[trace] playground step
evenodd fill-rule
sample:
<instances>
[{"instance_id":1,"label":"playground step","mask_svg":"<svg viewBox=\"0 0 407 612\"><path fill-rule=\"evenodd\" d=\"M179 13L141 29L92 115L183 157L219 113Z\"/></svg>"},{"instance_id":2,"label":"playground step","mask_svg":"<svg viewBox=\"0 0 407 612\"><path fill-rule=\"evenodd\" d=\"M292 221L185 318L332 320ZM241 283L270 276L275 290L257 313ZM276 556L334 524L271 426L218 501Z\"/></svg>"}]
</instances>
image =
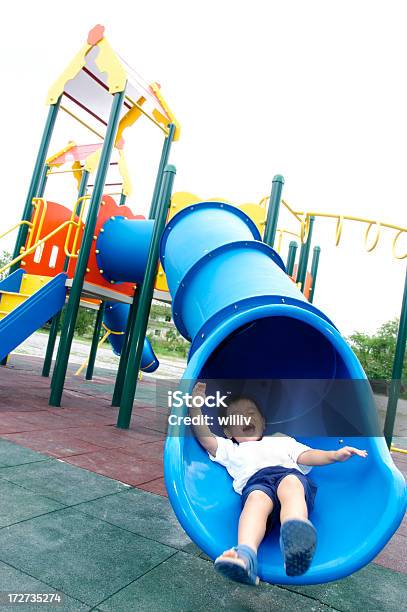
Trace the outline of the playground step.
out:
<instances>
[{"instance_id":1,"label":"playground step","mask_svg":"<svg viewBox=\"0 0 407 612\"><path fill-rule=\"evenodd\" d=\"M27 294L18 293L10 292L1 292L1 299L0 303L1 303L2 312L8 313L12 311L26 300L30 296Z\"/></svg>"},{"instance_id":2,"label":"playground step","mask_svg":"<svg viewBox=\"0 0 407 612\"><path fill-rule=\"evenodd\" d=\"M26 294L19 292L10 291L2 290L0 288L0 295L9 296L20 296L29 297L30 294Z\"/></svg>"},{"instance_id":3,"label":"playground step","mask_svg":"<svg viewBox=\"0 0 407 612\"><path fill-rule=\"evenodd\" d=\"M21 285L21 292L31 295L41 288L54 277L49 276L30 274L24 274L22 278Z\"/></svg>"}]
</instances>

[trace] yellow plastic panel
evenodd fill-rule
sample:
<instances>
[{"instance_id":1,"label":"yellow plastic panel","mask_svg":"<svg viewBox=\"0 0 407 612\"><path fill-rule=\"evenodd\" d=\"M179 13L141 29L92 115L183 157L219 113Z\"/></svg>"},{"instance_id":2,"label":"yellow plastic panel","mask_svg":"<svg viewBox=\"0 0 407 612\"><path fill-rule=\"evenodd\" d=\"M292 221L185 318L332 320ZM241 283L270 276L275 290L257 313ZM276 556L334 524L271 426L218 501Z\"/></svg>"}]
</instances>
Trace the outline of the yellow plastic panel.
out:
<instances>
[{"instance_id":1,"label":"yellow plastic panel","mask_svg":"<svg viewBox=\"0 0 407 612\"><path fill-rule=\"evenodd\" d=\"M125 196L131 195L132 190L132 186L130 177L125 157L123 151L119 149L119 156L118 167L122 180L122 191Z\"/></svg>"},{"instance_id":2,"label":"yellow plastic panel","mask_svg":"<svg viewBox=\"0 0 407 612\"><path fill-rule=\"evenodd\" d=\"M31 295L37 291L54 277L40 275L28 274L23 274L22 280L20 289L21 293Z\"/></svg>"},{"instance_id":3,"label":"yellow plastic panel","mask_svg":"<svg viewBox=\"0 0 407 612\"><path fill-rule=\"evenodd\" d=\"M10 292L11 293L2 293L1 296L0 308L3 313L8 313L12 311L27 299L26 295L15 293L14 294Z\"/></svg>"},{"instance_id":4,"label":"yellow plastic panel","mask_svg":"<svg viewBox=\"0 0 407 612\"><path fill-rule=\"evenodd\" d=\"M96 64L101 72L105 72L107 75L107 84L109 88L109 92L113 94L125 90L127 79L127 74L123 66L107 40L104 38L97 43L99 52L95 60Z\"/></svg>"},{"instance_id":5,"label":"yellow plastic panel","mask_svg":"<svg viewBox=\"0 0 407 612\"><path fill-rule=\"evenodd\" d=\"M46 102L50 105L56 103L63 92L66 84L68 81L73 79L83 67L86 61L86 56L92 47L92 45L86 43L70 63L61 75L54 83L49 90Z\"/></svg>"},{"instance_id":6,"label":"yellow plastic panel","mask_svg":"<svg viewBox=\"0 0 407 612\"><path fill-rule=\"evenodd\" d=\"M140 117L142 115L142 111L136 106L132 106L127 112L121 119L119 123L115 140L116 146L120 141L123 135L124 130L128 127L132 126ZM137 104L141 106L146 102L146 97L141 97L137 100Z\"/></svg>"},{"instance_id":7,"label":"yellow plastic panel","mask_svg":"<svg viewBox=\"0 0 407 612\"><path fill-rule=\"evenodd\" d=\"M168 123L173 123L175 127L174 140L175 141L179 140L181 127L174 114L171 110L163 96L161 92L160 87L157 83L152 83L150 86L151 91L153 92L167 116L166 118L159 110L155 109L153 113L154 118L165 127L167 127Z\"/></svg>"}]
</instances>

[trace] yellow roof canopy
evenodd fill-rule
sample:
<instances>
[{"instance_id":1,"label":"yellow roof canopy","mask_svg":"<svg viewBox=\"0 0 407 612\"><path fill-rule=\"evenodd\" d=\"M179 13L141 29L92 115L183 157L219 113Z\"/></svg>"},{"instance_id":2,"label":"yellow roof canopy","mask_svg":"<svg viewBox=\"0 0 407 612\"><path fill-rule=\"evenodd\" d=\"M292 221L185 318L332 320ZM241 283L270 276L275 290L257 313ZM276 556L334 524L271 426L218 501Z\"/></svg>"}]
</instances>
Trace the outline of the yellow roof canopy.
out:
<instances>
[{"instance_id":1,"label":"yellow roof canopy","mask_svg":"<svg viewBox=\"0 0 407 612\"><path fill-rule=\"evenodd\" d=\"M137 119L143 115L167 134L169 122L176 126L174 140L179 140L180 126L161 93L158 83L149 84L114 51L104 35L105 28L101 25L96 25L89 33L86 42L61 75L54 83L48 92L47 104L55 104L62 95L61 108L101 137L107 124L111 107L111 95L125 90L125 96L118 133L117 142L121 139L124 129L134 124Z\"/></svg>"}]
</instances>

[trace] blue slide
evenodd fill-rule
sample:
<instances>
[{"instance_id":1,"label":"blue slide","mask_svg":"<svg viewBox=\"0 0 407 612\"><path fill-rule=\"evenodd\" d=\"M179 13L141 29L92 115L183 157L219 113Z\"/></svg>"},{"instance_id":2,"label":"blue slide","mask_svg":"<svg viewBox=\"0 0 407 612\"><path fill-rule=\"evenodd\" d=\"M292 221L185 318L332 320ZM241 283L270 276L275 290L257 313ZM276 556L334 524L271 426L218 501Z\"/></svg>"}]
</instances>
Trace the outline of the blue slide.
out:
<instances>
[{"instance_id":1,"label":"blue slide","mask_svg":"<svg viewBox=\"0 0 407 612\"><path fill-rule=\"evenodd\" d=\"M208 381L206 389L229 389L255 398L267 416L268 433L279 432L291 435L315 448L337 449L346 444L368 450L368 459L356 457L346 463L314 468L311 475L319 487L312 518L318 532L318 546L311 568L302 576L293 578L285 575L276 528L267 536L259 549L259 574L261 579L276 584L312 584L337 580L354 572L375 558L398 527L405 513L407 496L404 479L394 465L377 423L376 410L368 382L360 363L335 326L322 312L307 302L297 287L286 274L283 262L275 251L263 243L254 224L241 210L224 203L206 202L183 209L168 223L161 242L161 256L173 302L173 316L179 332L192 343L183 383L189 392L198 379ZM171 503L182 526L199 547L213 559L236 543L240 498L232 489L232 482L225 469L211 461L194 437L181 425L170 426L164 453L166 485ZM187 410L184 406L175 413L183 417Z\"/></svg>"},{"instance_id":2,"label":"blue slide","mask_svg":"<svg viewBox=\"0 0 407 612\"><path fill-rule=\"evenodd\" d=\"M66 295L66 273L60 273L50 280L34 293L0 320L0 360L5 357L58 312L64 306ZM19 269L0 282L0 299L4 299L1 295L1 291L19 293L24 271Z\"/></svg>"},{"instance_id":3,"label":"blue slide","mask_svg":"<svg viewBox=\"0 0 407 612\"><path fill-rule=\"evenodd\" d=\"M103 321L105 328L115 333L109 334L109 340L113 350L116 355L120 355L123 347L124 337L130 306L122 303L106 302L106 306L104 312ZM159 361L155 355L147 336L144 341L141 365L141 371L150 373L155 371L159 366Z\"/></svg>"}]
</instances>

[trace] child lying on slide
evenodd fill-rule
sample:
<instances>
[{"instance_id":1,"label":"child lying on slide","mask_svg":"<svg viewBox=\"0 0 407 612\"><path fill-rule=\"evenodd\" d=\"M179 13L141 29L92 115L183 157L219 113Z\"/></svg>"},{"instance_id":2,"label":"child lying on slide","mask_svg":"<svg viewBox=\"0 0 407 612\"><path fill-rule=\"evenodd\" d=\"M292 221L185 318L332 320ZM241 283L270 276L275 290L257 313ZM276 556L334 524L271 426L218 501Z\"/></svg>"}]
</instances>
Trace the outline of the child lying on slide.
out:
<instances>
[{"instance_id":1,"label":"child lying on slide","mask_svg":"<svg viewBox=\"0 0 407 612\"><path fill-rule=\"evenodd\" d=\"M213 435L207 425L194 425L194 432L200 443L207 451L211 460L224 466L232 478L234 490L242 496L242 508L238 529L238 545L222 553L215 561L215 569L232 580L249 584L258 584L257 567L257 550L267 531L280 518L280 543L287 575L296 576L303 574L309 569L315 551L317 540L316 530L307 517L312 509L317 488L307 475L312 466L319 466L346 461L354 455L366 458L366 451L347 446L335 451L316 450L298 442L294 438L283 435L263 437L265 426L265 420L254 400L242 397L229 401L225 416L239 415L251 420L245 425L229 425L223 429L227 439ZM198 382L193 391L193 396L205 397L206 385ZM190 409L191 416L201 415L200 409L192 405ZM230 419L236 422L244 419Z\"/></svg>"}]
</instances>

